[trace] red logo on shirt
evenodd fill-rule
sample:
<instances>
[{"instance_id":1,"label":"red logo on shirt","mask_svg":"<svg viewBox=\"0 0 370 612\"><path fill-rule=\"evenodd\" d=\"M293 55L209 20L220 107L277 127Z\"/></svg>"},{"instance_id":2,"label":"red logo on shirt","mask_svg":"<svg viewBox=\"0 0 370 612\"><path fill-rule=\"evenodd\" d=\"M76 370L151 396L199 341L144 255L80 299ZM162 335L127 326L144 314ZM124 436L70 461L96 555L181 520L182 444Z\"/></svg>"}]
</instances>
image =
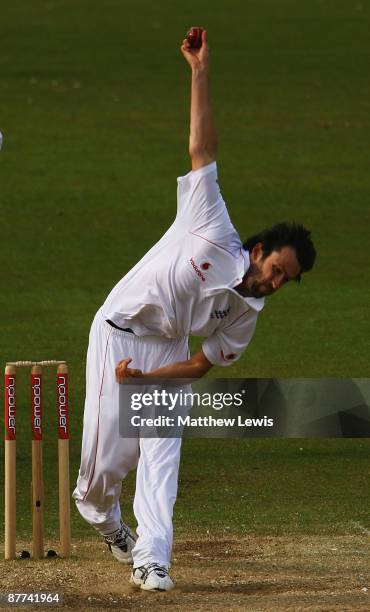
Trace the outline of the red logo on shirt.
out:
<instances>
[{"instance_id":1,"label":"red logo on shirt","mask_svg":"<svg viewBox=\"0 0 370 612\"><path fill-rule=\"evenodd\" d=\"M204 276L197 265L196 264L192 258L191 257L190 262L193 268L198 276L203 282L206 280Z\"/></svg>"},{"instance_id":2,"label":"red logo on shirt","mask_svg":"<svg viewBox=\"0 0 370 612\"><path fill-rule=\"evenodd\" d=\"M210 263L206 262L205 262L201 265L201 269L203 270L207 270L211 265Z\"/></svg>"}]
</instances>

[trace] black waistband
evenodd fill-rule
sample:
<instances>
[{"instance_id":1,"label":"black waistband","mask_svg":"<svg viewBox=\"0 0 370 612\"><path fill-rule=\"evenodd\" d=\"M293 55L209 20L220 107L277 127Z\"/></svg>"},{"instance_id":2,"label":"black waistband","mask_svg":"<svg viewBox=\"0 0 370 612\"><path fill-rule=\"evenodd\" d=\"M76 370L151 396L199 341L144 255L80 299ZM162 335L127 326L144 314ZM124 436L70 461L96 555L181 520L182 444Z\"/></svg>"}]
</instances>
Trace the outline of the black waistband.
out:
<instances>
[{"instance_id":1,"label":"black waistband","mask_svg":"<svg viewBox=\"0 0 370 612\"><path fill-rule=\"evenodd\" d=\"M110 320L106 320L106 322L114 328L119 330L131 333L134 333L132 329L128 328L122 328L118 326L113 322Z\"/></svg>"}]
</instances>

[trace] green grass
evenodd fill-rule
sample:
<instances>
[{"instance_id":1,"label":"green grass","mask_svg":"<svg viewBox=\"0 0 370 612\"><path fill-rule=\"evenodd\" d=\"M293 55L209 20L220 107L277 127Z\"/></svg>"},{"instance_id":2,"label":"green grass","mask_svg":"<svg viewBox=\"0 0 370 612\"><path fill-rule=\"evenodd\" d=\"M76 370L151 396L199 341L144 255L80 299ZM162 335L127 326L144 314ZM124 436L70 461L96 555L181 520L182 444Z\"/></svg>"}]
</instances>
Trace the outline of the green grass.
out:
<instances>
[{"instance_id":1,"label":"green grass","mask_svg":"<svg viewBox=\"0 0 370 612\"><path fill-rule=\"evenodd\" d=\"M175 532L183 537L196 533L200 536L220 531L223 535L254 534L280 535L316 533L321 534L363 534L370 531L368 476L367 466L370 444L368 440L306 440L300 439L276 440L207 440L185 439L183 446L178 499L175 506ZM31 521L30 506L30 444L21 444L18 455L17 510L17 526L19 537L29 538ZM48 537L52 537L58 526L58 503L56 469L56 453L53 449L52 435L48 434L49 441L45 445L45 462L47 469L45 483L45 532ZM124 484L121 500L124 516L131 524L135 524L132 508L135 480L132 472ZM94 532L80 517L72 504L72 528L74 537L94 537ZM72 465L76 465L77 456L74 452Z\"/></svg>"},{"instance_id":2,"label":"green grass","mask_svg":"<svg viewBox=\"0 0 370 612\"><path fill-rule=\"evenodd\" d=\"M290 286L270 299L260 319L250 349L232 369L214 369L212 376L260 377L368 377L369 289L365 276L370 265L368 242L370 181L368 158L370 139L368 105L370 84L368 79L370 6L339 0L304 2L261 0L222 2L157 3L108 0L103 4L68 0L22 2L4 0L1 10L3 52L0 57L0 128L4 134L4 147L0 155L1 360L65 358L71 367L72 481L78 469L84 390L84 364L90 322L110 289L164 232L174 217L177 176L189 171L187 152L190 73L179 52L179 43L189 26L198 22L208 27L212 58L212 97L220 138L219 165L220 183L234 223L243 237L279 220L294 219L311 227L318 252L317 266L298 287ZM180 496L176 508L176 525L206 529L212 523L260 531L347 529L351 515L364 522L364 480L366 472L366 441L186 441L184 445ZM19 390L20 452L19 497L20 529L26 528L29 499L28 391ZM50 435L45 451L48 458L47 486L51 517L50 529L55 529L55 456ZM73 525L75 533L91 533L74 514ZM133 479L128 487L132 498Z\"/></svg>"},{"instance_id":3,"label":"green grass","mask_svg":"<svg viewBox=\"0 0 370 612\"><path fill-rule=\"evenodd\" d=\"M260 440L205 441L192 441L191 445L185 445L184 454L188 473L182 475L177 516L178 530L186 532L195 527L204 530L237 533L254 533L275 535L305 533L346 533L370 527L368 512L369 497L364 466L369 449L368 441L341 440L339 445L337 440L297 440ZM181 507L181 502L187 502L186 510ZM197 472L199 464L203 468Z\"/></svg>"}]
</instances>

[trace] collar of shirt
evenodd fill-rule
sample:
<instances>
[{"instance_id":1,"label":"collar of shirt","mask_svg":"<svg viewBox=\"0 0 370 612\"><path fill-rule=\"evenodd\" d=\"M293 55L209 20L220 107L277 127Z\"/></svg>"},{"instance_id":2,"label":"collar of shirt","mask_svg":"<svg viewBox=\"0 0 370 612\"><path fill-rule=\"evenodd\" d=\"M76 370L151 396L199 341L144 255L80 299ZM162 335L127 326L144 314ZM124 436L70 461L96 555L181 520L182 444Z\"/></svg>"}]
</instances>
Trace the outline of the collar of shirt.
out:
<instances>
[{"instance_id":1,"label":"collar of shirt","mask_svg":"<svg viewBox=\"0 0 370 612\"><path fill-rule=\"evenodd\" d=\"M235 290L234 287L241 283L243 277L249 268L250 264L249 253L242 248L241 247L239 257L235 258L228 257L228 265L227 272L228 278L226 282L219 278L216 286L216 284L203 290L206 295L213 295L224 292L226 290L230 291L255 311L259 312L264 308L265 298L244 297Z\"/></svg>"},{"instance_id":2,"label":"collar of shirt","mask_svg":"<svg viewBox=\"0 0 370 612\"><path fill-rule=\"evenodd\" d=\"M250 306L259 313L263 309L265 302L265 297L261 298L247 297L239 296ZM250 267L250 263L249 252L242 248L241 251L244 261L242 261L243 266L242 277L243 277Z\"/></svg>"}]
</instances>

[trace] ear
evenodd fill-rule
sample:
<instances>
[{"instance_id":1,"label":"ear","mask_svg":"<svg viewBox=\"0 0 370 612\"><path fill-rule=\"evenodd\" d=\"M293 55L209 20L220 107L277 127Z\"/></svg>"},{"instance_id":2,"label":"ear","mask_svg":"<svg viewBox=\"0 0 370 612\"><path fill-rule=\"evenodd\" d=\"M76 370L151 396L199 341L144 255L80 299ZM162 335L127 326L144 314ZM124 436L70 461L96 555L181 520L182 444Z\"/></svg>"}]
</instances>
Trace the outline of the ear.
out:
<instances>
[{"instance_id":1,"label":"ear","mask_svg":"<svg viewBox=\"0 0 370 612\"><path fill-rule=\"evenodd\" d=\"M253 263L260 261L263 257L263 245L261 242L257 242L254 246L250 254L250 257Z\"/></svg>"}]
</instances>

